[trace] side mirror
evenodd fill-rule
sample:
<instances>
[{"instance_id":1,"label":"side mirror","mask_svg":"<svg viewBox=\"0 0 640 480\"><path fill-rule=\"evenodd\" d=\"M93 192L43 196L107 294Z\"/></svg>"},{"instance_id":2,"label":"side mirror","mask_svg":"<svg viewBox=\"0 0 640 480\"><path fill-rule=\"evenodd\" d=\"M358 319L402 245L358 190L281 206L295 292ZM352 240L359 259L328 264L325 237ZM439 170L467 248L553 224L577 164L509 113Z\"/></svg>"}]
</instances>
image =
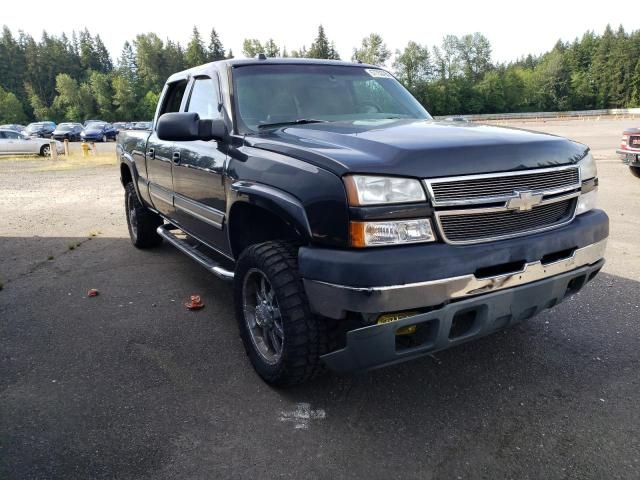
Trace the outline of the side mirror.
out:
<instances>
[{"instance_id":1,"label":"side mirror","mask_svg":"<svg viewBox=\"0 0 640 480\"><path fill-rule=\"evenodd\" d=\"M198 113L168 113L164 114L159 118L156 129L157 133L159 139L167 141L184 141L203 140L207 141L212 139L221 140L225 138L227 134L226 127L222 119L216 119L212 120L208 119L201 120Z\"/></svg>"}]
</instances>

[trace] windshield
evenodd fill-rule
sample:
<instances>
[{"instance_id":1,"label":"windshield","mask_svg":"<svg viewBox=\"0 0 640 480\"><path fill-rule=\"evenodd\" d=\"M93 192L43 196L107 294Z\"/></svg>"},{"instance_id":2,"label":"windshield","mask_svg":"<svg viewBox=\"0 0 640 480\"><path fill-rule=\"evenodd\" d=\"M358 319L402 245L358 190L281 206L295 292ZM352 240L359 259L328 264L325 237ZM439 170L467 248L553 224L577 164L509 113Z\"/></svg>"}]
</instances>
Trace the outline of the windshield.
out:
<instances>
[{"instance_id":1,"label":"windshield","mask_svg":"<svg viewBox=\"0 0 640 480\"><path fill-rule=\"evenodd\" d=\"M89 124L86 128L89 130L99 130L104 128L106 124L102 123L97 123L96 122Z\"/></svg>"},{"instance_id":2,"label":"windshield","mask_svg":"<svg viewBox=\"0 0 640 480\"><path fill-rule=\"evenodd\" d=\"M350 121L401 118L430 119L429 114L402 85L384 70L357 66L316 65L311 64L281 65L254 65L235 67L234 74L236 109L240 131L256 131L263 125L304 120L339 121Z\"/></svg>"},{"instance_id":3,"label":"windshield","mask_svg":"<svg viewBox=\"0 0 640 480\"><path fill-rule=\"evenodd\" d=\"M38 130L42 128L43 128L44 125L40 123L36 124L30 124L27 128L27 130L32 131Z\"/></svg>"},{"instance_id":4,"label":"windshield","mask_svg":"<svg viewBox=\"0 0 640 480\"><path fill-rule=\"evenodd\" d=\"M74 128L73 125L61 124L62 125L58 125L57 129L60 131L69 131L73 129Z\"/></svg>"}]
</instances>

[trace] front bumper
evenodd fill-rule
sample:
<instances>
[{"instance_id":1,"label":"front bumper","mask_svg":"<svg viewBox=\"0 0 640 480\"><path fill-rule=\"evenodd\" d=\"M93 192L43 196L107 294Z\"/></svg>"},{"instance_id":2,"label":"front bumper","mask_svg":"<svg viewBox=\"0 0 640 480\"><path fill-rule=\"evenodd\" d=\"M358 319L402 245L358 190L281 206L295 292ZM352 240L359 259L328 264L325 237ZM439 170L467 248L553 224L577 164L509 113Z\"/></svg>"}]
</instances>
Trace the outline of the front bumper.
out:
<instances>
[{"instance_id":1,"label":"front bumper","mask_svg":"<svg viewBox=\"0 0 640 480\"><path fill-rule=\"evenodd\" d=\"M348 312L371 313L382 313L436 306L450 301L536 281L596 262L602 258L609 225L608 216L602 210L594 210L577 217L568 225L557 229L512 239L474 245L456 246L438 243L364 250L338 250L304 246L299 252L299 267L311 307L317 314L336 319L344 318Z\"/></svg>"},{"instance_id":2,"label":"front bumper","mask_svg":"<svg viewBox=\"0 0 640 480\"><path fill-rule=\"evenodd\" d=\"M640 166L640 150L634 150L636 151L617 149L616 153L621 156L623 162L631 166Z\"/></svg>"},{"instance_id":3,"label":"front bumper","mask_svg":"<svg viewBox=\"0 0 640 480\"><path fill-rule=\"evenodd\" d=\"M475 274L470 274L410 284L376 287L353 287L304 279L305 290L314 311L330 318L341 318L345 311L368 313L391 312L440 305L451 301L489 293L539 281L581 268L595 265L603 259L606 246L606 239L573 251L569 256L558 260L545 262L539 261L525 263L523 267L514 272L477 278Z\"/></svg>"},{"instance_id":4,"label":"front bumper","mask_svg":"<svg viewBox=\"0 0 640 480\"><path fill-rule=\"evenodd\" d=\"M580 267L565 273L523 285L450 303L444 307L389 323L372 325L347 332L345 347L322 356L323 361L331 368L337 371L361 371L401 362L479 338L532 317L544 309L553 307L570 295L578 291L598 273L605 261L601 259L592 264ZM398 329L415 325L415 332L409 336L397 335Z\"/></svg>"}]
</instances>

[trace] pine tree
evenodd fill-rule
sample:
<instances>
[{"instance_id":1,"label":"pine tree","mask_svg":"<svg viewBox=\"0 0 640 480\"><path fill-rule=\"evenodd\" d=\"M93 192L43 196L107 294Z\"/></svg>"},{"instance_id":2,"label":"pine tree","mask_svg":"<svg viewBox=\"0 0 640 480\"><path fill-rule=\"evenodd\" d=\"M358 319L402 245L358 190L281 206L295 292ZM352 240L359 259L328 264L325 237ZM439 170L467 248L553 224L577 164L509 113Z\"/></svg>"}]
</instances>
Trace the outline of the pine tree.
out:
<instances>
[{"instance_id":1,"label":"pine tree","mask_svg":"<svg viewBox=\"0 0 640 480\"><path fill-rule=\"evenodd\" d=\"M264 52L267 57L279 57L280 55L280 49L275 43L273 39L269 39L264 45Z\"/></svg>"},{"instance_id":2,"label":"pine tree","mask_svg":"<svg viewBox=\"0 0 640 480\"><path fill-rule=\"evenodd\" d=\"M185 54L185 58L186 68L189 68L203 64L207 62L207 54L198 30L194 25L191 39L187 47Z\"/></svg>"},{"instance_id":3,"label":"pine tree","mask_svg":"<svg viewBox=\"0 0 640 480\"><path fill-rule=\"evenodd\" d=\"M331 48L322 25L318 26L318 33L316 38L309 49L308 54L307 54L309 58L328 59L330 58Z\"/></svg>"},{"instance_id":4,"label":"pine tree","mask_svg":"<svg viewBox=\"0 0 640 480\"><path fill-rule=\"evenodd\" d=\"M101 39L99 35L96 35L94 39L94 46L97 63L98 67L98 71L105 73L111 72L113 69L113 63L109 53Z\"/></svg>"},{"instance_id":5,"label":"pine tree","mask_svg":"<svg viewBox=\"0 0 640 480\"><path fill-rule=\"evenodd\" d=\"M221 60L225 59L225 51L222 43L215 29L213 27L210 34L210 41L208 47L208 61L214 61Z\"/></svg>"}]
</instances>

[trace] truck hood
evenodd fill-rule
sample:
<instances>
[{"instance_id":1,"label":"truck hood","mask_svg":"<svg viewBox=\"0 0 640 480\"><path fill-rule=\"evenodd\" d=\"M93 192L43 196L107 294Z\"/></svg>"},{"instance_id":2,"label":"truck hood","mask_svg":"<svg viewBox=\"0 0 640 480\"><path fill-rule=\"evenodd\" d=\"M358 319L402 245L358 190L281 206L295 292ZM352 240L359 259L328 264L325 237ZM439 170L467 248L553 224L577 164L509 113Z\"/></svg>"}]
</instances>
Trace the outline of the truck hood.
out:
<instances>
[{"instance_id":1,"label":"truck hood","mask_svg":"<svg viewBox=\"0 0 640 480\"><path fill-rule=\"evenodd\" d=\"M430 120L390 120L319 123L291 126L245 137L245 142L250 146L279 153L305 161L340 175L347 173L361 173L398 175L421 178L497 172L556 166L574 163L584 157L589 147L557 136L519 129L476 124L455 124Z\"/></svg>"}]
</instances>

